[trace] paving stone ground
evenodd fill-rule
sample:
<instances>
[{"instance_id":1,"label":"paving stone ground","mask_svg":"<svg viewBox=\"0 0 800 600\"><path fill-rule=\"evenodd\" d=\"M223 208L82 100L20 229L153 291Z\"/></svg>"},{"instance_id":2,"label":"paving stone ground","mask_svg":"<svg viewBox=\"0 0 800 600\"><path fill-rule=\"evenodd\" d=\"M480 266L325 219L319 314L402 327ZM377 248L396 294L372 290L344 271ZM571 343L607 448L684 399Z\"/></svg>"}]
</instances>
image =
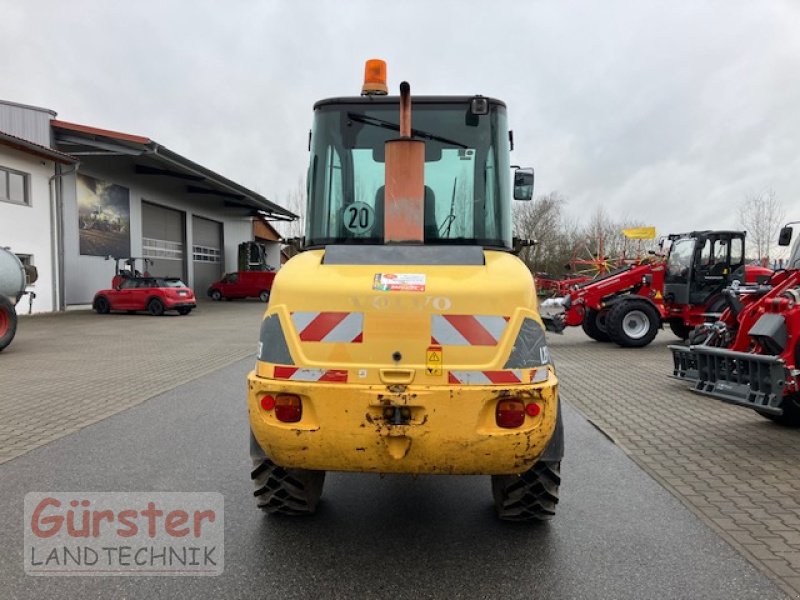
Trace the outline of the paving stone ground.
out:
<instances>
[{"instance_id":1,"label":"paving stone ground","mask_svg":"<svg viewBox=\"0 0 800 600\"><path fill-rule=\"evenodd\" d=\"M220 302L203 302L188 316L169 314L160 317L120 314L98 315L87 310L20 318L16 338L0 355L0 463L101 420L197 377L251 355L254 359L264 304L256 301ZM232 401L242 402L244 383L242 390L232 391Z\"/></svg>"},{"instance_id":2,"label":"paving stone ground","mask_svg":"<svg viewBox=\"0 0 800 600\"><path fill-rule=\"evenodd\" d=\"M625 349L590 341L579 328L571 328L562 336L550 335L550 344L557 363L563 397L618 445L637 463L791 595L800 598L800 430L784 429L747 410L690 393L686 384L670 379L671 357L666 345L677 340L665 331L646 349ZM257 302L202 303L190 316L98 315L83 311L21 319L16 340L0 354L0 464L209 372L254 354L264 305ZM242 388L221 401L243 402L244 381Z\"/></svg>"},{"instance_id":3,"label":"paving stone ground","mask_svg":"<svg viewBox=\"0 0 800 600\"><path fill-rule=\"evenodd\" d=\"M563 336L551 335L549 340L556 362L563 397L626 452L632 459L706 521L726 540L794 597L800 597L800 430L780 427L750 410L691 393L687 384L667 377L671 371L671 355L666 346L678 341L670 332L662 332L650 346L642 349L628 349L592 341L578 328L571 328Z\"/></svg>"}]
</instances>

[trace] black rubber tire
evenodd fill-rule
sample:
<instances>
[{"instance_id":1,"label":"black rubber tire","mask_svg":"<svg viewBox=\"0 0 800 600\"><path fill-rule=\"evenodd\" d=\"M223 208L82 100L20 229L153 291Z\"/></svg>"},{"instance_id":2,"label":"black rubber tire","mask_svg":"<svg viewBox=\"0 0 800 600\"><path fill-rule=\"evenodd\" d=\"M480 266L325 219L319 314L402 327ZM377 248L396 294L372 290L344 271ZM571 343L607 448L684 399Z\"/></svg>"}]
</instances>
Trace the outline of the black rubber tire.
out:
<instances>
[{"instance_id":1,"label":"black rubber tire","mask_svg":"<svg viewBox=\"0 0 800 600\"><path fill-rule=\"evenodd\" d=\"M182 308L178 308L177 311L180 315L188 315L192 310L193 309L188 307L184 307Z\"/></svg>"},{"instance_id":2,"label":"black rubber tire","mask_svg":"<svg viewBox=\"0 0 800 600\"><path fill-rule=\"evenodd\" d=\"M694 327L689 325L682 321L677 319L672 319L674 320L670 320L669 325L672 332L679 338L683 340L687 340L694 329Z\"/></svg>"},{"instance_id":3,"label":"black rubber tire","mask_svg":"<svg viewBox=\"0 0 800 600\"><path fill-rule=\"evenodd\" d=\"M609 342L610 340L607 331L598 323L599 319L602 322L607 315L604 311L598 311L591 309L587 309L582 323L582 327L587 336L599 342Z\"/></svg>"},{"instance_id":4,"label":"black rubber tire","mask_svg":"<svg viewBox=\"0 0 800 600\"><path fill-rule=\"evenodd\" d=\"M152 298L147 305L147 310L150 315L155 316L159 316L163 315L164 311L164 304L160 299L156 298Z\"/></svg>"},{"instance_id":5,"label":"black rubber tire","mask_svg":"<svg viewBox=\"0 0 800 600\"><path fill-rule=\"evenodd\" d=\"M756 409L756 412L762 416L784 427L800 428L800 394L795 394L785 398L783 405L783 415L776 415L763 412Z\"/></svg>"},{"instance_id":6,"label":"black rubber tire","mask_svg":"<svg viewBox=\"0 0 800 600\"><path fill-rule=\"evenodd\" d=\"M210 294L210 298L214 301L221 301L222 297L221 291L217 290L213 290Z\"/></svg>"},{"instance_id":7,"label":"black rubber tire","mask_svg":"<svg viewBox=\"0 0 800 600\"><path fill-rule=\"evenodd\" d=\"M94 310L99 314L108 314L110 311L110 304L108 300L104 296L100 296L95 299L94 304Z\"/></svg>"},{"instance_id":8,"label":"black rubber tire","mask_svg":"<svg viewBox=\"0 0 800 600\"><path fill-rule=\"evenodd\" d=\"M697 326L688 333L687 340L690 345L699 345L704 343L708 338L711 332L707 327Z\"/></svg>"},{"instance_id":9,"label":"black rubber tire","mask_svg":"<svg viewBox=\"0 0 800 600\"><path fill-rule=\"evenodd\" d=\"M14 338L16 333L18 320L17 314L14 306L6 296L0 294L0 352L9 345Z\"/></svg>"},{"instance_id":10,"label":"black rubber tire","mask_svg":"<svg viewBox=\"0 0 800 600\"><path fill-rule=\"evenodd\" d=\"M654 307L647 302L632 300L622 300L611 307L607 321L607 331L612 341L623 347L642 347L647 345L656 337L660 324L660 316ZM635 313L638 318L646 319L647 330L641 335L634 338L626 329L626 320L631 318Z\"/></svg>"},{"instance_id":11,"label":"black rubber tire","mask_svg":"<svg viewBox=\"0 0 800 600\"><path fill-rule=\"evenodd\" d=\"M503 520L514 521L541 521L550 520L555 514L557 504L559 500L560 472L560 462L548 462L540 461L527 471L519 475L497 475L491 477L495 507L498 517Z\"/></svg>"},{"instance_id":12,"label":"black rubber tire","mask_svg":"<svg viewBox=\"0 0 800 600\"><path fill-rule=\"evenodd\" d=\"M326 471L316 471L293 469L286 469L277 465L268 459L264 458L253 462L255 467L251 474L256 489L254 493L259 508L270 514L278 514L294 516L310 515L315 513L322 493Z\"/></svg>"},{"instance_id":13,"label":"black rubber tire","mask_svg":"<svg viewBox=\"0 0 800 600\"><path fill-rule=\"evenodd\" d=\"M269 301L270 293L270 292L266 290L262 290L259 295L259 300L265 303Z\"/></svg>"},{"instance_id":14,"label":"black rubber tire","mask_svg":"<svg viewBox=\"0 0 800 600\"><path fill-rule=\"evenodd\" d=\"M706 312L713 313L722 313L728 306L728 302L724 296L716 296L709 302L706 308Z\"/></svg>"}]
</instances>

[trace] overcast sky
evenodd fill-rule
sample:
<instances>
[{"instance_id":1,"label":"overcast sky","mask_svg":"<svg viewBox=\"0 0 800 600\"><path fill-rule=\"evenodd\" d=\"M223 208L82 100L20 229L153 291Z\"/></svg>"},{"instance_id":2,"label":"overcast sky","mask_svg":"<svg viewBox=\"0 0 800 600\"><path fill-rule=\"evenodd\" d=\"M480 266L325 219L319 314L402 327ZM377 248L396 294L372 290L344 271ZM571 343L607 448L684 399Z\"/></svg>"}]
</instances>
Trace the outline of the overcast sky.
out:
<instances>
[{"instance_id":1,"label":"overcast sky","mask_svg":"<svg viewBox=\"0 0 800 600\"><path fill-rule=\"evenodd\" d=\"M602 205L613 215L656 225L660 232L737 226L736 206L746 196L771 187L791 218L800 219L800 1L614 1L584 2L412 1L336 2L286 1L24 1L0 0L0 98L54 109L60 119L146 136L280 203L305 172L312 104L322 97L359 94L365 59L385 58L392 90L405 78L415 94L485 94L505 100L516 143L512 162L536 167L536 194L558 191L568 198L568 212L579 217Z\"/></svg>"}]
</instances>

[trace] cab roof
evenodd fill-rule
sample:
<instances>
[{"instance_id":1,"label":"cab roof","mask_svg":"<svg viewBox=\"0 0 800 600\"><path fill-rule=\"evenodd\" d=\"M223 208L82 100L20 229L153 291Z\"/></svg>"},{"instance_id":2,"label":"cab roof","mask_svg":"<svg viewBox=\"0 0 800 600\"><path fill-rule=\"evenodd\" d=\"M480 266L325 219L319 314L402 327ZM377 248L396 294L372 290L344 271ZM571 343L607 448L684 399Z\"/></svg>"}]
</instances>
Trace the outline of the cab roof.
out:
<instances>
[{"instance_id":1,"label":"cab roof","mask_svg":"<svg viewBox=\"0 0 800 600\"><path fill-rule=\"evenodd\" d=\"M396 95L368 95L366 96L336 97L319 100L314 105L314 110L325 106L348 105L354 104L367 106L372 105L399 105L400 97ZM454 104L467 103L479 95L465 96L411 96L412 105L412 112L414 104ZM506 104L502 101L491 97L486 97L489 104L506 108Z\"/></svg>"}]
</instances>

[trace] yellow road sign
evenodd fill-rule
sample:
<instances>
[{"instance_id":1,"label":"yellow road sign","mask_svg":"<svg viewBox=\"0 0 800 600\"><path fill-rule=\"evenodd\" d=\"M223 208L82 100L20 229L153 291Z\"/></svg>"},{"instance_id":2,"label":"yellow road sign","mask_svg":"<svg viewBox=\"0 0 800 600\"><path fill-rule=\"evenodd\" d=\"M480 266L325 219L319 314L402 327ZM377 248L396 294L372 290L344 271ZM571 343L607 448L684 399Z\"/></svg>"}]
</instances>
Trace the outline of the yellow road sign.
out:
<instances>
[{"instance_id":1,"label":"yellow road sign","mask_svg":"<svg viewBox=\"0 0 800 600\"><path fill-rule=\"evenodd\" d=\"M629 239L654 239L656 236L656 228L651 226L649 227L640 227L625 229L622 230L623 235Z\"/></svg>"}]
</instances>

